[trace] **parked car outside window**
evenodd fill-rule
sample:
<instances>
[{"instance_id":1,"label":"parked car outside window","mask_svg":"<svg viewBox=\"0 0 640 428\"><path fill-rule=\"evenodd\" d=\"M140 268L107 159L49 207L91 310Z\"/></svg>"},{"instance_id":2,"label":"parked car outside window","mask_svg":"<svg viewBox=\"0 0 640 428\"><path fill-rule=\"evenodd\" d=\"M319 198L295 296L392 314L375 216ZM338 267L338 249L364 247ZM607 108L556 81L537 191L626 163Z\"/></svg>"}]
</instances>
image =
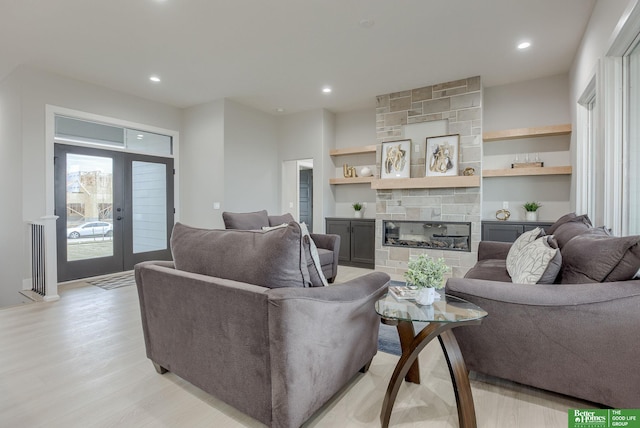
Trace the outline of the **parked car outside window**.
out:
<instances>
[{"instance_id":1,"label":"parked car outside window","mask_svg":"<svg viewBox=\"0 0 640 428\"><path fill-rule=\"evenodd\" d=\"M72 228L67 228L67 234L68 238L72 239L76 239L81 237L100 236L112 236L113 232L113 226L111 223L103 222L88 222Z\"/></svg>"}]
</instances>

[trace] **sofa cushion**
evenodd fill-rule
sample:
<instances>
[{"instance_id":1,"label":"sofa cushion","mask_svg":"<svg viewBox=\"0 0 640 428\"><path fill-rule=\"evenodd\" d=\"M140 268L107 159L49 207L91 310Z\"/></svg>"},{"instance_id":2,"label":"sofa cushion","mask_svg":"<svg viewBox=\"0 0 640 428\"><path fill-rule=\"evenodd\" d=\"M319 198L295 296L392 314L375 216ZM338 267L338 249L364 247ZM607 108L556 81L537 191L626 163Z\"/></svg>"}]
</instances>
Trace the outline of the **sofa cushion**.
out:
<instances>
[{"instance_id":1,"label":"sofa cushion","mask_svg":"<svg viewBox=\"0 0 640 428\"><path fill-rule=\"evenodd\" d=\"M640 236L613 237L594 229L588 233L582 234L573 238L562 248L563 264L561 271L561 283L578 283L624 281L632 279L640 267Z\"/></svg>"},{"instance_id":2,"label":"sofa cushion","mask_svg":"<svg viewBox=\"0 0 640 428\"><path fill-rule=\"evenodd\" d=\"M239 230L217 230L199 229L176 223L171 236L171 248L176 269L273 288L286 287L307 287L310 282L300 226L295 223L269 231Z\"/></svg>"},{"instance_id":3,"label":"sofa cushion","mask_svg":"<svg viewBox=\"0 0 640 428\"><path fill-rule=\"evenodd\" d=\"M268 218L269 226L276 226L285 223L287 224L293 221L296 221L290 213L285 213L285 214L277 216L273 215L268 215Z\"/></svg>"},{"instance_id":4,"label":"sofa cushion","mask_svg":"<svg viewBox=\"0 0 640 428\"><path fill-rule=\"evenodd\" d=\"M571 219L559 225L555 228L549 228L550 232L553 229L553 233L548 233L554 235L558 243L559 248L562 249L566 243L570 241L573 238L593 228L589 219L585 214Z\"/></svg>"},{"instance_id":5,"label":"sofa cushion","mask_svg":"<svg viewBox=\"0 0 640 428\"><path fill-rule=\"evenodd\" d=\"M506 264L509 274L513 277L512 269L514 268L516 259L519 255L522 250L529 244L535 241L536 239L545 234L541 228L535 228L520 235L512 245L509 250L506 259Z\"/></svg>"},{"instance_id":6,"label":"sofa cushion","mask_svg":"<svg viewBox=\"0 0 640 428\"><path fill-rule=\"evenodd\" d=\"M472 268L465 274L465 278L489 280L504 282L511 282L511 278L508 273L506 267L506 259L484 259L478 261L473 268Z\"/></svg>"},{"instance_id":7,"label":"sofa cushion","mask_svg":"<svg viewBox=\"0 0 640 428\"><path fill-rule=\"evenodd\" d=\"M259 230L263 227L270 225L266 209L261 211L246 213L241 213L223 212L222 215L226 230L227 229L254 230Z\"/></svg>"},{"instance_id":8,"label":"sofa cushion","mask_svg":"<svg viewBox=\"0 0 640 428\"><path fill-rule=\"evenodd\" d=\"M525 246L516 256L511 266L508 265L509 273L514 283L527 284L532 284L541 283L552 284L555 280L561 268L562 257L560 251L551 236L543 236Z\"/></svg>"},{"instance_id":9,"label":"sofa cushion","mask_svg":"<svg viewBox=\"0 0 640 428\"><path fill-rule=\"evenodd\" d=\"M333 264L334 258L334 256L333 251L321 248L317 248L318 253L321 266L323 266Z\"/></svg>"}]
</instances>

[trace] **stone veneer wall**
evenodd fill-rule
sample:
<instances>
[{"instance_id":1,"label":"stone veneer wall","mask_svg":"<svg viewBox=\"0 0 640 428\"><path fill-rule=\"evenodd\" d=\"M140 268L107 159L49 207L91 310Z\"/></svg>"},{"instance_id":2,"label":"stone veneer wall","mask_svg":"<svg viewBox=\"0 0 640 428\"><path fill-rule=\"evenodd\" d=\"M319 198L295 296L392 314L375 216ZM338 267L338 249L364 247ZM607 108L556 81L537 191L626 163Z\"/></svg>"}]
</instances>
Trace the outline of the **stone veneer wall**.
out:
<instances>
[{"instance_id":1,"label":"stone veneer wall","mask_svg":"<svg viewBox=\"0 0 640 428\"><path fill-rule=\"evenodd\" d=\"M402 274L406 271L409 258L424 253L436 258L443 257L452 269L452 277L462 277L476 262L478 244L481 238L481 187L466 188L378 190L376 200L376 249L375 260L376 270L387 272L395 279L402 279ZM404 125L423 122L444 120L448 121L448 134L460 134L459 175L467 167L474 167L476 175L481 175L482 165L482 97L481 81L479 76L385 95L377 96L376 122L378 143L403 139ZM384 219L412 220L455 221L471 222L472 242L471 252L413 249L382 246L382 223ZM420 157L415 159L415 153L412 146L411 177L425 177L425 137L424 141L412 141L412 145L421 144ZM378 149L377 161L380 166L381 154Z\"/></svg>"}]
</instances>

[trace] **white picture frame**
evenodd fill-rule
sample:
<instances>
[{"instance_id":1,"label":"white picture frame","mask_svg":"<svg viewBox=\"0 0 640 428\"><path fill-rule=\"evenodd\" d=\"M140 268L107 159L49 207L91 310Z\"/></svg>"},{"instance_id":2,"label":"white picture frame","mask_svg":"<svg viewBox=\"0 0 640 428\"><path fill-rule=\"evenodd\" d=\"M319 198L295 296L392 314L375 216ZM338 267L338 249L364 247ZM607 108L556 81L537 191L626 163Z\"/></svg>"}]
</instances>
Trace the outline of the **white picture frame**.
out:
<instances>
[{"instance_id":1,"label":"white picture frame","mask_svg":"<svg viewBox=\"0 0 640 428\"><path fill-rule=\"evenodd\" d=\"M411 139L403 139L405 140L400 140L385 142L382 143L381 152L381 168L380 170L382 179L401 178L410 178L410 167L411 145Z\"/></svg>"},{"instance_id":2,"label":"white picture frame","mask_svg":"<svg viewBox=\"0 0 640 428\"><path fill-rule=\"evenodd\" d=\"M455 176L459 175L459 146L460 134L452 134L443 136L431 137L426 137L426 143L425 176Z\"/></svg>"}]
</instances>

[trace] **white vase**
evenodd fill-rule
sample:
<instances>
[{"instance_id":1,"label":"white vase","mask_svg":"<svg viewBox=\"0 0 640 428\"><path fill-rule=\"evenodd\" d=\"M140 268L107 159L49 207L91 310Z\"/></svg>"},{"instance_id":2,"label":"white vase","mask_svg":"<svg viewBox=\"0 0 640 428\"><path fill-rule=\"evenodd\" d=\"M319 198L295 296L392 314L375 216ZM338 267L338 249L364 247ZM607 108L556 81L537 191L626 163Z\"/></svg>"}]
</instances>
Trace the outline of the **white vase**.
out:
<instances>
[{"instance_id":1,"label":"white vase","mask_svg":"<svg viewBox=\"0 0 640 428\"><path fill-rule=\"evenodd\" d=\"M360 210L358 211L354 211L354 218L362 218L363 212L364 211Z\"/></svg>"},{"instance_id":2,"label":"white vase","mask_svg":"<svg viewBox=\"0 0 640 428\"><path fill-rule=\"evenodd\" d=\"M529 221L534 222L538 220L538 215L537 211L526 211L526 221Z\"/></svg>"},{"instance_id":3,"label":"white vase","mask_svg":"<svg viewBox=\"0 0 640 428\"><path fill-rule=\"evenodd\" d=\"M435 288L429 287L421 288L416 298L416 303L423 305L432 305L435 299L436 292Z\"/></svg>"}]
</instances>

